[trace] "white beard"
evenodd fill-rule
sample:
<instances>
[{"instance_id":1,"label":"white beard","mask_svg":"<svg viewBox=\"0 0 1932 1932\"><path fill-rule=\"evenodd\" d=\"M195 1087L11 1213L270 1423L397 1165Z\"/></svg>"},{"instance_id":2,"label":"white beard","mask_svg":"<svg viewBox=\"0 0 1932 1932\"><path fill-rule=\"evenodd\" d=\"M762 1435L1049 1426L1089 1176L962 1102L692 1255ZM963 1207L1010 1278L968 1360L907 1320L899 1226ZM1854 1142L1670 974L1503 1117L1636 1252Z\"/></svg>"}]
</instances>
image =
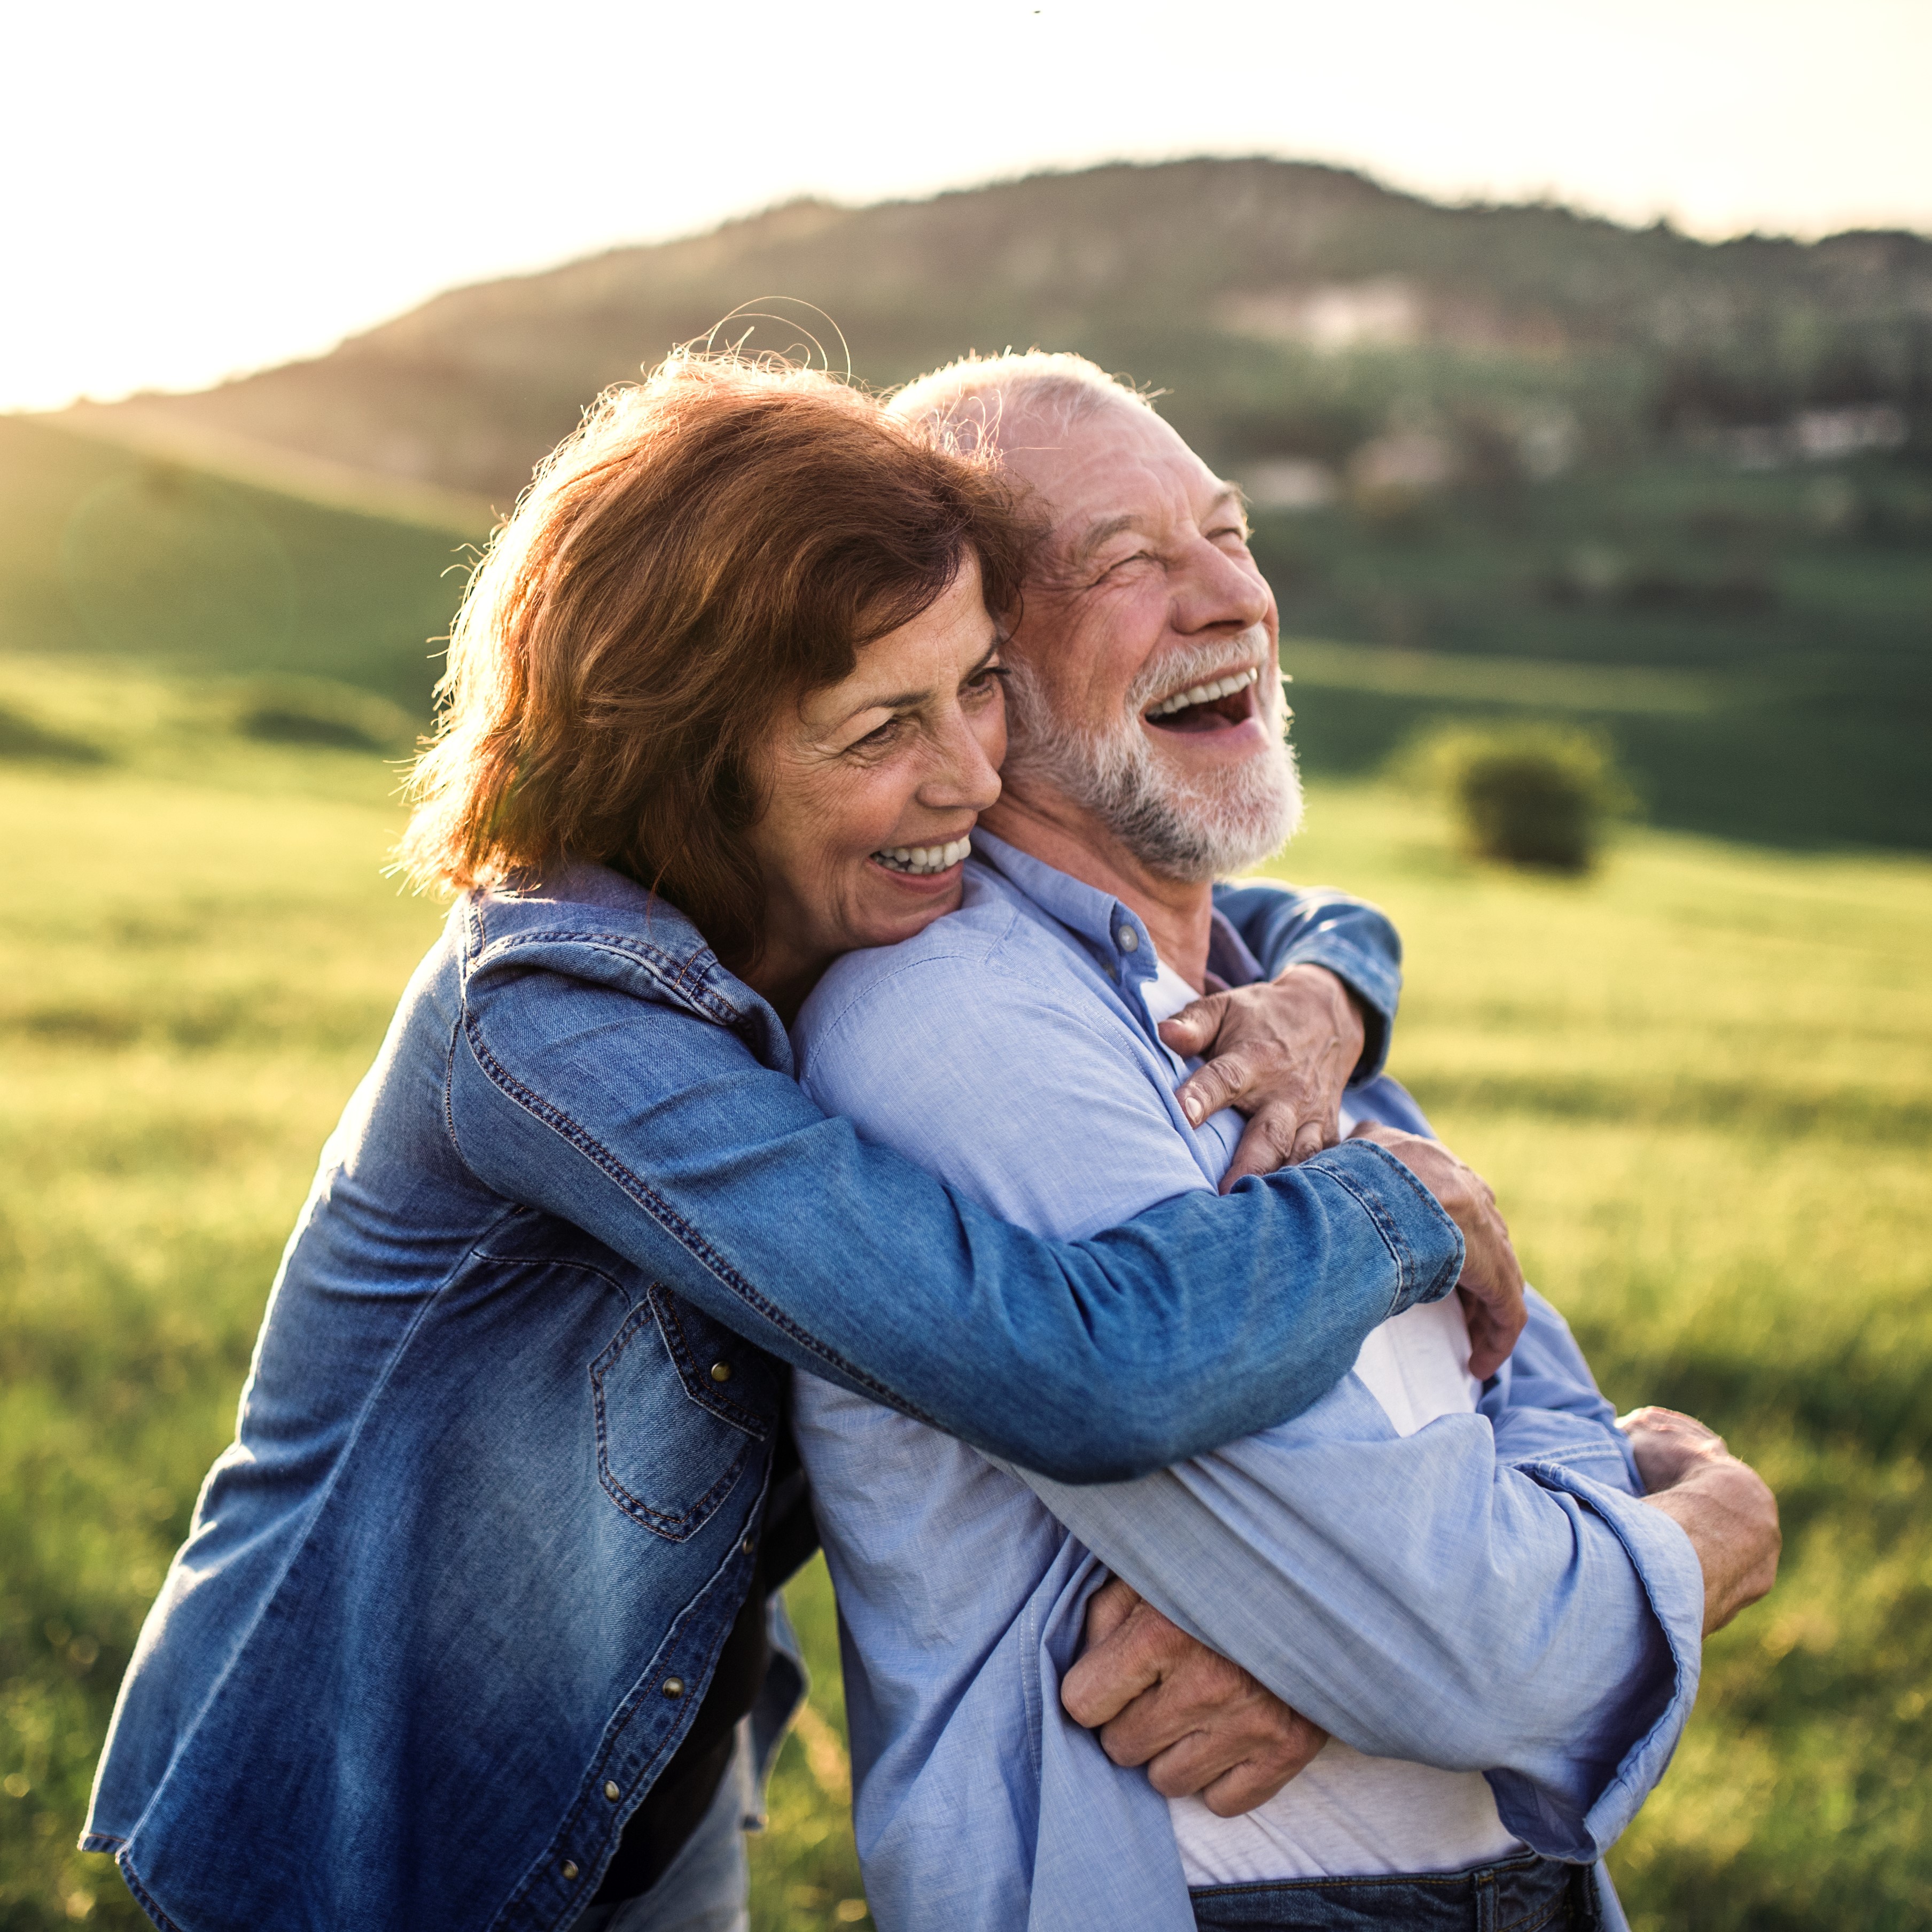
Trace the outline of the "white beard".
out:
<instances>
[{"instance_id":1,"label":"white beard","mask_svg":"<svg viewBox=\"0 0 1932 1932\"><path fill-rule=\"evenodd\" d=\"M1258 626L1238 640L1263 663L1255 701L1262 722L1276 727L1267 746L1240 764L1203 782L1166 770L1142 715L1167 690L1214 676L1235 655L1226 641L1165 658L1130 687L1118 722L1102 732L1072 727L1052 713L1040 681L1024 662L1008 661L1010 748L1005 769L1010 776L1049 785L1093 814L1149 871L1180 882L1198 884L1228 876L1270 857L1293 836L1301 819L1302 796L1294 758L1282 730L1282 700L1264 631Z\"/></svg>"}]
</instances>

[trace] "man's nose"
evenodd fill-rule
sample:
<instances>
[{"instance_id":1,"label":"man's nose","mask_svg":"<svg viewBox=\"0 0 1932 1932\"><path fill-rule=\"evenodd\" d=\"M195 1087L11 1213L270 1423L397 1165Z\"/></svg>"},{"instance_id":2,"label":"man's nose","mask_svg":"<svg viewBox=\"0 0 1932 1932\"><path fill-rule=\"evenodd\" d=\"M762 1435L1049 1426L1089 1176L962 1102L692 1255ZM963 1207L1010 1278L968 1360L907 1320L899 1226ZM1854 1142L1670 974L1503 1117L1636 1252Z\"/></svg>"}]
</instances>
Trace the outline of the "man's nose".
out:
<instances>
[{"instance_id":1,"label":"man's nose","mask_svg":"<svg viewBox=\"0 0 1932 1932\"><path fill-rule=\"evenodd\" d=\"M1218 628L1242 632L1265 621L1274 608L1271 592L1252 562L1234 558L1202 536L1190 548L1180 571L1172 578L1174 628L1185 635Z\"/></svg>"}]
</instances>

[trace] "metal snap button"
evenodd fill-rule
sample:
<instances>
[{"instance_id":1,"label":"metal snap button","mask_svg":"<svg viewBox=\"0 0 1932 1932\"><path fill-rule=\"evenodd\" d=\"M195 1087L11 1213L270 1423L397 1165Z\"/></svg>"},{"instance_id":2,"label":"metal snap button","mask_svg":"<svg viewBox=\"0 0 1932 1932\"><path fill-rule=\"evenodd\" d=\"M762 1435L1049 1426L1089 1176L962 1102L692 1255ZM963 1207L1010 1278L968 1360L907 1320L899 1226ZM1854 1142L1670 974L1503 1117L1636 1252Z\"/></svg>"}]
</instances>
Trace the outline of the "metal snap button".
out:
<instances>
[{"instance_id":1,"label":"metal snap button","mask_svg":"<svg viewBox=\"0 0 1932 1932\"><path fill-rule=\"evenodd\" d=\"M562 1862L561 1874L566 1882L573 1882L578 1877L580 1868L574 1862L567 1858Z\"/></svg>"},{"instance_id":2,"label":"metal snap button","mask_svg":"<svg viewBox=\"0 0 1932 1932\"><path fill-rule=\"evenodd\" d=\"M733 1371L731 1365L728 1362L721 1360L712 1364L710 1372L711 1379L716 1383L722 1384L728 1382L732 1377Z\"/></svg>"},{"instance_id":3,"label":"metal snap button","mask_svg":"<svg viewBox=\"0 0 1932 1932\"><path fill-rule=\"evenodd\" d=\"M676 1699L682 1696L685 1690L684 1681L678 1676L670 1676L664 1680L661 1688L662 1694L668 1698Z\"/></svg>"},{"instance_id":4,"label":"metal snap button","mask_svg":"<svg viewBox=\"0 0 1932 1932\"><path fill-rule=\"evenodd\" d=\"M604 1794L607 1800L613 1803L617 1802L621 1796L621 1788L614 1780L607 1780L603 1787Z\"/></svg>"}]
</instances>

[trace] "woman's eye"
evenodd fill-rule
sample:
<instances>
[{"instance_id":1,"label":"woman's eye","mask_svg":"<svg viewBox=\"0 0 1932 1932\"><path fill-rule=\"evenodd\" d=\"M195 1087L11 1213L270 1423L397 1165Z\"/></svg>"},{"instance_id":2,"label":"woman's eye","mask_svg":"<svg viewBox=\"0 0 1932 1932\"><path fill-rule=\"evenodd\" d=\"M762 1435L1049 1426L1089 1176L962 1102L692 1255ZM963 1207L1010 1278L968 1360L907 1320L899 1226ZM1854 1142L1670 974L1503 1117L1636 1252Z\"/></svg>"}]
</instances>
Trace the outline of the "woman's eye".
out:
<instances>
[{"instance_id":1,"label":"woman's eye","mask_svg":"<svg viewBox=\"0 0 1932 1932\"><path fill-rule=\"evenodd\" d=\"M904 720L894 717L847 746L848 752L857 753L874 752L887 748L895 740Z\"/></svg>"},{"instance_id":2,"label":"woman's eye","mask_svg":"<svg viewBox=\"0 0 1932 1932\"><path fill-rule=\"evenodd\" d=\"M1008 676L1006 668L1001 664L993 664L984 666L967 680L965 689L975 694L986 695L998 688Z\"/></svg>"}]
</instances>

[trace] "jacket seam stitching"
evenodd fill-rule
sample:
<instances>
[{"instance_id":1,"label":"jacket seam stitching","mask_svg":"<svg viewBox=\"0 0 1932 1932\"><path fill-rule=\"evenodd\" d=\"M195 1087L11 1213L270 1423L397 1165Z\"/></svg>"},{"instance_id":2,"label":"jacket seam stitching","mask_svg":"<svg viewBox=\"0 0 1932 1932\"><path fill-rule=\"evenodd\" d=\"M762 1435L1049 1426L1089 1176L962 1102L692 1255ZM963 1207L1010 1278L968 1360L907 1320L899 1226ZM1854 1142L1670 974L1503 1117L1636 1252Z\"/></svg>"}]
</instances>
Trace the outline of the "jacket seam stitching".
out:
<instances>
[{"instance_id":1,"label":"jacket seam stitching","mask_svg":"<svg viewBox=\"0 0 1932 1932\"><path fill-rule=\"evenodd\" d=\"M488 1050L473 1013L464 1022L466 1040L488 1076L508 1097L584 1155L638 1204L691 1256L756 1313L817 1358L828 1364L859 1387L920 1420L938 1426L933 1417L844 1358L803 1328L766 1298L704 1241L700 1234L640 1178L568 1115L524 1086Z\"/></svg>"},{"instance_id":2,"label":"jacket seam stitching","mask_svg":"<svg viewBox=\"0 0 1932 1932\"><path fill-rule=\"evenodd\" d=\"M518 951L536 945L563 944L611 953L646 970L670 994L688 1004L703 1006L728 1025L742 1023L748 1014L703 982L716 958L707 947L700 946L683 958L623 934L555 927L511 934L489 944L488 961L479 958L478 965L484 967Z\"/></svg>"},{"instance_id":3,"label":"jacket seam stitching","mask_svg":"<svg viewBox=\"0 0 1932 1932\"><path fill-rule=\"evenodd\" d=\"M493 1931L508 1924L512 1912L526 1904L540 1879L560 1854L560 1844L586 1815L597 1815L591 1796L608 1772L626 1732L649 1700L650 1681L679 1622L687 1617L737 1558L734 1552L728 1552L692 1600L680 1612L651 1660L652 1669L640 1676L612 1718L574 1799L542 1851L539 1852L492 1923ZM689 1699L686 1707L693 1714L682 1724L673 1726L640 1770L635 1785L638 1804L650 1792L695 1720L696 1711L704 1701L731 1627L728 1622L722 1627L706 1660L705 1687ZM636 1807L635 1802L620 1816L620 1828L590 1877L598 1883L616 1850L616 1840ZM770 1465L764 1485L753 1504L754 1520L770 1488ZM587 1898L568 1903L567 1924L587 1906Z\"/></svg>"},{"instance_id":4,"label":"jacket seam stitching","mask_svg":"<svg viewBox=\"0 0 1932 1932\"><path fill-rule=\"evenodd\" d=\"M1404 1295L1412 1279L1409 1250L1381 1204L1345 1174L1333 1167L1324 1166L1316 1170L1336 1184L1364 1209L1391 1256L1396 1273L1396 1288L1389 1306L1390 1313L1406 1305Z\"/></svg>"}]
</instances>

